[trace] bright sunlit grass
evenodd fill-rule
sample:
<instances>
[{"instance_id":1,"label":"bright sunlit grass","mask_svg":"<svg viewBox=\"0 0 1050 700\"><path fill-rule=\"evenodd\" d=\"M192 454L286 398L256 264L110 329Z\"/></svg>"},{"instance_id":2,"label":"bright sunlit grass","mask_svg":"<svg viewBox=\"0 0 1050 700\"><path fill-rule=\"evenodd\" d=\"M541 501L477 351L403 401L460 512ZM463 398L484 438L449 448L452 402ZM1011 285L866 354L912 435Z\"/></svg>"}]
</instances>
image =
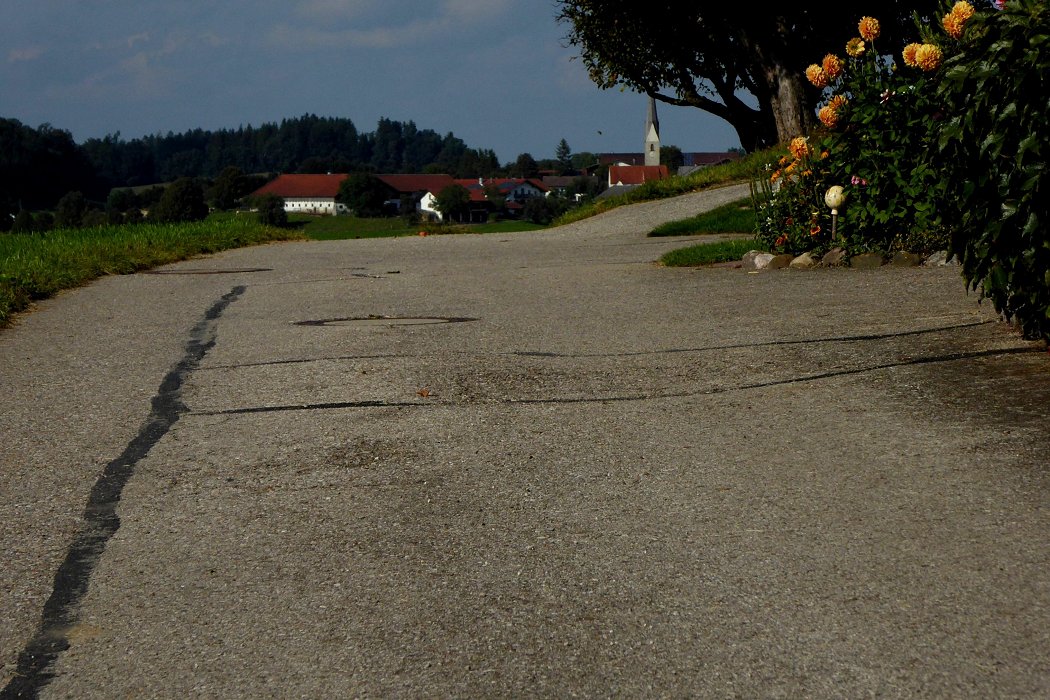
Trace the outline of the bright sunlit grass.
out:
<instances>
[{"instance_id":1,"label":"bright sunlit grass","mask_svg":"<svg viewBox=\"0 0 1050 700\"><path fill-rule=\"evenodd\" d=\"M225 217L196 223L115 225L86 229L60 229L41 234L0 234L0 327L9 324L11 314L23 310L33 301L47 298L62 290L82 285L104 275L125 274L227 249L302 237L296 230L266 227L249 218Z\"/></svg>"},{"instance_id":2,"label":"bright sunlit grass","mask_svg":"<svg viewBox=\"0 0 1050 700\"><path fill-rule=\"evenodd\" d=\"M750 233L755 231L756 227L755 213L751 200L748 198L727 204L707 212L686 219L668 222L656 227L648 235L653 237L670 236L681 236L714 233Z\"/></svg>"}]
</instances>

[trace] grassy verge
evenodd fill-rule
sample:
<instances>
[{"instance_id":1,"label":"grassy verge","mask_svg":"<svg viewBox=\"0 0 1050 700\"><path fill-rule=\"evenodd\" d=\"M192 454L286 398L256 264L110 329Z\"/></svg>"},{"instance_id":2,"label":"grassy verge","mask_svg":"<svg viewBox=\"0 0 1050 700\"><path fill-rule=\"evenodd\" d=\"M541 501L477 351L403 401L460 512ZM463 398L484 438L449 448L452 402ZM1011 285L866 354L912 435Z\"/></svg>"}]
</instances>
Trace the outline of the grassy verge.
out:
<instances>
[{"instance_id":1,"label":"grassy verge","mask_svg":"<svg viewBox=\"0 0 1050 700\"><path fill-rule=\"evenodd\" d=\"M252 219L224 218L195 223L173 224L143 224L99 227L92 229L56 230L43 234L20 234L0 235L0 327L8 325L11 315L26 308L32 301L48 298L62 290L79 286L104 275L125 274L227 249L302 237L297 231L262 226Z\"/></svg>"},{"instance_id":2,"label":"grassy verge","mask_svg":"<svg viewBox=\"0 0 1050 700\"><path fill-rule=\"evenodd\" d=\"M648 182L641 186L622 195L597 200L571 210L554 222L556 226L564 225L590 217L623 205L675 196L715 186L748 181L760 177L768 163L775 162L784 154L783 149L775 148L752 153L735 162L703 169L683 177L672 177L666 180Z\"/></svg>"},{"instance_id":3,"label":"grassy verge","mask_svg":"<svg viewBox=\"0 0 1050 700\"><path fill-rule=\"evenodd\" d=\"M653 229L648 235L653 237L693 235L711 233L746 233L755 231L756 227L755 214L752 201L748 198L727 204L696 216L681 220L668 222Z\"/></svg>"},{"instance_id":4,"label":"grassy verge","mask_svg":"<svg viewBox=\"0 0 1050 700\"><path fill-rule=\"evenodd\" d=\"M467 233L498 233L539 230L546 227L522 221L502 221L480 224L447 225L430 223L424 224L406 224L401 218L369 218L293 215L289 217L290 224L296 227L307 237L314 240L337 240L418 235L421 230L430 235Z\"/></svg>"},{"instance_id":5,"label":"grassy verge","mask_svg":"<svg viewBox=\"0 0 1050 700\"><path fill-rule=\"evenodd\" d=\"M697 266L738 260L751 250L764 250L764 246L753 238L702 244L674 250L667 253L660 259L661 264L671 267L676 266Z\"/></svg>"}]
</instances>

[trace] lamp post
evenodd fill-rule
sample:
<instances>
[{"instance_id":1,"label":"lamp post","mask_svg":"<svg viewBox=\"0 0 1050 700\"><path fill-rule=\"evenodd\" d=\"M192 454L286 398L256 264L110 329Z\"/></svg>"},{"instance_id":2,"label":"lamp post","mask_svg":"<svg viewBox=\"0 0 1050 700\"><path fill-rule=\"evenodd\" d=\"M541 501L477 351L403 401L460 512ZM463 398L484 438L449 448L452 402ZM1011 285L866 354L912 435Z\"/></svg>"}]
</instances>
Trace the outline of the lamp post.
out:
<instances>
[{"instance_id":1,"label":"lamp post","mask_svg":"<svg viewBox=\"0 0 1050 700\"><path fill-rule=\"evenodd\" d=\"M825 203L831 209L832 223L832 232L831 237L833 242L837 237L836 229L837 223L838 209L844 205L846 199L843 187L836 185L829 188L825 195Z\"/></svg>"}]
</instances>

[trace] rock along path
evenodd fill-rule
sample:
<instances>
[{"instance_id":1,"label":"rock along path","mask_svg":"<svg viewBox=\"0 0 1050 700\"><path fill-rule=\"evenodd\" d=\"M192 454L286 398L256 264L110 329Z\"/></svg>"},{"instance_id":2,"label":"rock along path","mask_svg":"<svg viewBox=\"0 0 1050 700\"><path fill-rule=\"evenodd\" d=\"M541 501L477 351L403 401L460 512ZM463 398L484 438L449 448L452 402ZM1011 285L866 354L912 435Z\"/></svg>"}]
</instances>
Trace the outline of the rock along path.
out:
<instances>
[{"instance_id":1,"label":"rock along path","mask_svg":"<svg viewBox=\"0 0 1050 700\"><path fill-rule=\"evenodd\" d=\"M645 238L650 227L747 195L736 186L618 210L573 226L537 233L293 243L233 251L144 274L108 278L48 301L0 334L3 438L0 442L0 685L4 698L219 697L1045 697L1050 687L1050 360L1038 345L1025 342L966 290L956 268L745 272L731 269L664 269L652 262L686 240Z\"/></svg>"}]
</instances>

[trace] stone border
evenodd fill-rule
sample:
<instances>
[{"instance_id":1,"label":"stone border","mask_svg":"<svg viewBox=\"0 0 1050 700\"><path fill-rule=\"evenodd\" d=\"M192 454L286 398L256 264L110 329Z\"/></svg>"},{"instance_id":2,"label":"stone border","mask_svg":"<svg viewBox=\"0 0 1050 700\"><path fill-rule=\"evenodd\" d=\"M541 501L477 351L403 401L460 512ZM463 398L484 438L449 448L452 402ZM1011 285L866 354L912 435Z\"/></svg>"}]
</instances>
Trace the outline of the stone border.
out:
<instances>
[{"instance_id":1,"label":"stone border","mask_svg":"<svg viewBox=\"0 0 1050 700\"><path fill-rule=\"evenodd\" d=\"M780 269L809 269L819 267L847 267L855 269L875 269L885 265L896 267L938 267L959 265L958 257L949 257L947 251L939 251L925 257L920 254L900 251L887 258L877 253L863 253L850 257L843 248L834 248L818 259L809 252L796 256L788 254L776 254L755 250L750 251L744 255L740 262L742 269L749 271Z\"/></svg>"}]
</instances>

